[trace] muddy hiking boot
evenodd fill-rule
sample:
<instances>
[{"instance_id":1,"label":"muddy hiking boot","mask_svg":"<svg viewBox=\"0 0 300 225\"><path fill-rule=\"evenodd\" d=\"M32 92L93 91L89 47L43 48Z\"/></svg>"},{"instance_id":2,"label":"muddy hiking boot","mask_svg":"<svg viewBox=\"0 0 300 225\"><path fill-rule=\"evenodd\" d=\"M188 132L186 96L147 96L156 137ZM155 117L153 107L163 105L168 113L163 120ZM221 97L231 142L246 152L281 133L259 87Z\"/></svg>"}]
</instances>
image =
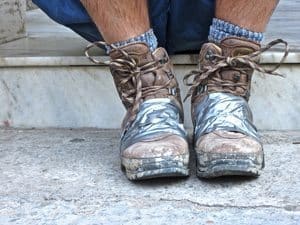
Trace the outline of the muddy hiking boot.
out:
<instances>
[{"instance_id":1,"label":"muddy hiking boot","mask_svg":"<svg viewBox=\"0 0 300 225\"><path fill-rule=\"evenodd\" d=\"M121 48L113 48L110 54L111 59L108 63L120 98L127 111L122 126L122 134L120 148L121 163L129 180L136 180L162 177L183 176L188 176L189 172L188 166L189 160L189 154L186 131L183 126L183 111L179 88L167 53L163 48L158 48L152 54L146 44L141 43L134 43Z\"/></svg>"},{"instance_id":2,"label":"muddy hiking boot","mask_svg":"<svg viewBox=\"0 0 300 225\"><path fill-rule=\"evenodd\" d=\"M273 71L275 71L287 55L287 43L279 39L268 44L265 48L261 48L257 43L234 37L224 39L220 44L207 43L202 46L199 57L199 68L184 77L185 85L191 86L187 96L191 96L191 100L192 104L191 108L194 127L194 149L196 153L197 163L197 176L205 178L209 178L230 175L235 175L258 176L264 166L264 154L262 144L256 128L253 123L251 111L248 104L248 100L250 96L251 79L254 70L264 73L274 75L282 75ZM267 70L263 68L258 64L260 54L278 43L283 43L286 47L284 56L279 64L271 70Z\"/></svg>"}]
</instances>

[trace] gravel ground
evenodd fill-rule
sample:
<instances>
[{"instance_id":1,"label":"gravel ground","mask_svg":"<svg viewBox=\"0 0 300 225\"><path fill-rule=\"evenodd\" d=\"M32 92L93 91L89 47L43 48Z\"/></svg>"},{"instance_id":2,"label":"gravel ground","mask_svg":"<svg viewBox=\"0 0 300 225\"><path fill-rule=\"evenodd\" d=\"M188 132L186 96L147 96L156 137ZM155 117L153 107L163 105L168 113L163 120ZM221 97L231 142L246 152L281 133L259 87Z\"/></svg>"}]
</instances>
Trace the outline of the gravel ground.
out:
<instances>
[{"instance_id":1,"label":"gravel ground","mask_svg":"<svg viewBox=\"0 0 300 225\"><path fill-rule=\"evenodd\" d=\"M210 180L199 180L195 175L195 168L194 157L191 158L191 176L186 179L170 179L135 182L128 181L120 169L120 164L118 148L119 130L78 129L80 130L60 129L30 130L3 129L0 132L0 225L17 224L23 225L38 224L48 225L65 224L95 225L106 224L204 224L240 225L247 224L253 224L300 225L300 174L299 170L300 154L300 131L273 132L263 132L266 156L266 167L262 175L257 179L226 178Z\"/></svg>"}]
</instances>

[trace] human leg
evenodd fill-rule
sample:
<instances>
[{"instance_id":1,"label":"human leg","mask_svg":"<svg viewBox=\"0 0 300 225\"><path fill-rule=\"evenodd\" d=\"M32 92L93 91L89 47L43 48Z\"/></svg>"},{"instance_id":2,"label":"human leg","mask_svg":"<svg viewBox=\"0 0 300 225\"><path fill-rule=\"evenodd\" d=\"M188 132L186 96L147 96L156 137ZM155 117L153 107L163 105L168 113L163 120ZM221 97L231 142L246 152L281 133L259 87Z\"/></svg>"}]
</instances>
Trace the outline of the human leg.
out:
<instances>
[{"instance_id":1,"label":"human leg","mask_svg":"<svg viewBox=\"0 0 300 225\"><path fill-rule=\"evenodd\" d=\"M195 127L195 137L194 144L197 155L197 173L199 177L214 177L228 175L243 175L258 176L264 165L263 147L256 129L252 121L252 114L247 102L250 95L250 87L253 71L267 72L274 75L279 75L273 71L266 71L258 65L259 55L267 49L261 49L260 42L269 19L277 4L277 0L269 1L252 1L216 0L216 16L210 29L209 43L203 45L200 53L199 70L191 73L184 80L194 76L189 95L192 95L192 115ZM272 43L269 47L277 43L286 43L279 40Z\"/></svg>"},{"instance_id":2,"label":"human leg","mask_svg":"<svg viewBox=\"0 0 300 225\"><path fill-rule=\"evenodd\" d=\"M91 0L81 0L82 3L87 10L89 14L102 34L105 41L109 44L117 42L126 40L137 36L144 33L150 29L150 25L148 13L147 2L146 0L135 0L131 1L121 0L114 0L110 1L102 0L95 1Z\"/></svg>"},{"instance_id":3,"label":"human leg","mask_svg":"<svg viewBox=\"0 0 300 225\"><path fill-rule=\"evenodd\" d=\"M266 1L254 0L250 1L246 0L241 0L237 1L231 0L216 0L216 12L215 14L216 18L223 20L255 32L264 32L273 12L278 4L279 0L272 0Z\"/></svg>"},{"instance_id":4,"label":"human leg","mask_svg":"<svg viewBox=\"0 0 300 225\"><path fill-rule=\"evenodd\" d=\"M128 178L132 180L171 176L184 176L188 175L188 163L189 157L188 146L186 139L186 133L182 125L183 119L182 107L178 85L173 72L172 66L166 52L163 48L157 48L153 43L154 34L143 39L150 28L146 1L134 0L136 1L81 0L84 5L96 24L104 38L111 60L109 64L119 95L127 111L123 124L123 134L121 140L121 162L125 169Z\"/></svg>"}]
</instances>

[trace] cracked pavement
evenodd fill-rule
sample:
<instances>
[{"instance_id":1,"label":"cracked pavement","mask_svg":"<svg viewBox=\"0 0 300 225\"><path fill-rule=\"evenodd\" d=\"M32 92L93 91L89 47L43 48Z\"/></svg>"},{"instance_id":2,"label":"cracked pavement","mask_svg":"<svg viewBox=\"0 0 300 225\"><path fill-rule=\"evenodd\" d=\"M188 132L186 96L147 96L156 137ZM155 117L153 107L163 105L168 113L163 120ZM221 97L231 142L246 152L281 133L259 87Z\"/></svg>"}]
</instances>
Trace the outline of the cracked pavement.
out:
<instances>
[{"instance_id":1,"label":"cracked pavement","mask_svg":"<svg viewBox=\"0 0 300 225\"><path fill-rule=\"evenodd\" d=\"M0 224L43 224L48 225L65 224L96 225L105 224L184 224L188 223L197 224L220 224L224 225L241 224L269 224L296 225L300 224L300 174L299 170L300 154L300 131L276 131L262 132L266 157L266 167L259 179L231 178L222 178L211 180L200 180L196 178L194 157L191 158L191 176L186 179L169 179L151 180L140 182L129 182L121 171L118 147L120 132L116 130L82 129L49 129L39 130L1 129L0 134Z\"/></svg>"}]
</instances>

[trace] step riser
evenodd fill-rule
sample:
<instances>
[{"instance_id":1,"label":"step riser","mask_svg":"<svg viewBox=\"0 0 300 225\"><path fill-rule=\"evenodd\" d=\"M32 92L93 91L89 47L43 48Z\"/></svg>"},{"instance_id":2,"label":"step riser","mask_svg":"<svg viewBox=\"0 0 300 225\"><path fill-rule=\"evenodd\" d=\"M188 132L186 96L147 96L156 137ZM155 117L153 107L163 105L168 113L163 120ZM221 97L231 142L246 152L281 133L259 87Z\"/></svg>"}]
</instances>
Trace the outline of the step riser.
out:
<instances>
[{"instance_id":1,"label":"step riser","mask_svg":"<svg viewBox=\"0 0 300 225\"><path fill-rule=\"evenodd\" d=\"M0 126L23 127L27 128L34 127L40 128L45 127L70 127L74 128L87 127L110 128L119 128L123 116L125 112L116 93L110 73L106 67L81 66L41 67L0 67ZM300 102L298 98L300 95L300 80L298 76L300 73L300 64L285 64L281 67L280 71L288 75L286 79L268 76L264 79L256 74L253 79L252 92L250 103L253 111L255 123L259 129L272 130L300 129ZM182 82L183 76L190 70L196 67L193 65L178 65L174 68L182 90L182 96L185 96L187 89ZM185 125L190 128L192 125L190 117L190 105L188 100L184 105L185 111Z\"/></svg>"}]
</instances>

